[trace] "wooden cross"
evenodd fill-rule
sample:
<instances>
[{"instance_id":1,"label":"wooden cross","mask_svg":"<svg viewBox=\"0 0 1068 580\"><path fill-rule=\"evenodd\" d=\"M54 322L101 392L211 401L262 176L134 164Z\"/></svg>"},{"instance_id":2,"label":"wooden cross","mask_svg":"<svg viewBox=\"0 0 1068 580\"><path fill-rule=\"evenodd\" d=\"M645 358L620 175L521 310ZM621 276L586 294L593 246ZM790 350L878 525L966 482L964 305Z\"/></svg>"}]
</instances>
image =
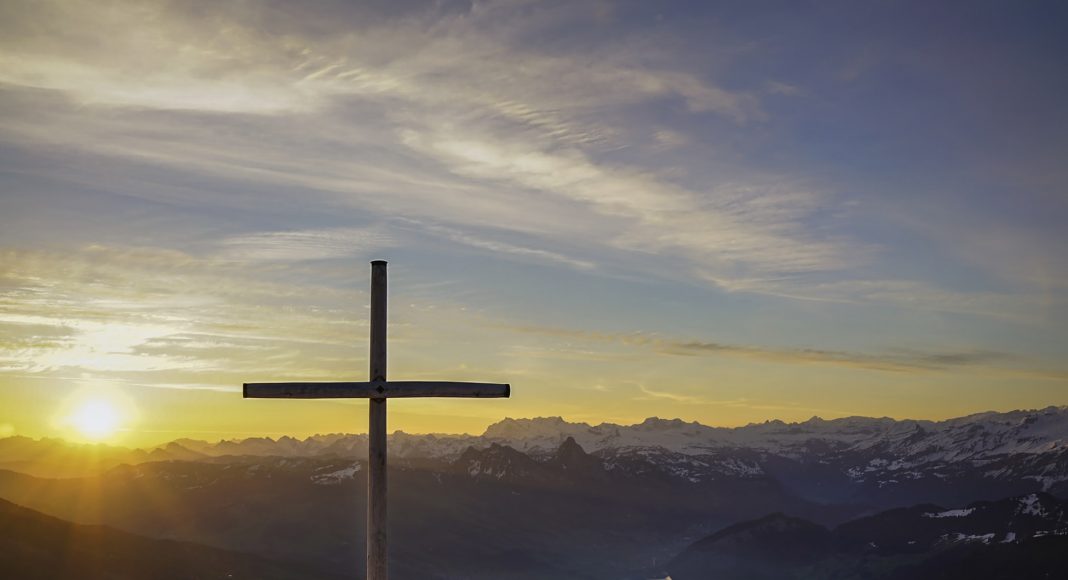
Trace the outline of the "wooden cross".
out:
<instances>
[{"instance_id":1,"label":"wooden cross","mask_svg":"<svg viewBox=\"0 0 1068 580\"><path fill-rule=\"evenodd\" d=\"M246 398L295 398L310 399L333 398L369 398L369 456L366 563L368 580L387 580L387 465L386 404L388 398L405 397L510 397L509 384L454 382L386 381L386 291L387 287L386 260L371 261L370 370L370 382L244 383L242 395Z\"/></svg>"}]
</instances>

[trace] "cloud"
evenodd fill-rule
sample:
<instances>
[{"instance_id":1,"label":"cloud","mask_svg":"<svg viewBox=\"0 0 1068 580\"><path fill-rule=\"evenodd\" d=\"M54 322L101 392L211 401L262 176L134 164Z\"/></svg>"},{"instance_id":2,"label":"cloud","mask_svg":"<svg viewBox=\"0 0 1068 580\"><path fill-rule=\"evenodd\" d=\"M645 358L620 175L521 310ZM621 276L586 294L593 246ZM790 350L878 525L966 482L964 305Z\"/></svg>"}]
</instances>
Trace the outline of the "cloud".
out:
<instances>
[{"instance_id":1,"label":"cloud","mask_svg":"<svg viewBox=\"0 0 1068 580\"><path fill-rule=\"evenodd\" d=\"M750 96L714 86L687 72L644 66L610 48L583 55L556 55L533 46L515 47L514 36L532 27L529 11L508 2L483 3L466 12L442 13L431 2L412 12L387 19L372 6L354 8L320 6L314 11L264 1L242 6L204 5L195 9L160 1L105 0L101 2L17 2L9 6L5 37L10 48L0 65L0 80L8 84L65 91L83 102L135 107L265 114L311 111L337 95L401 98L433 104L463 101L495 110L498 114L544 126L551 135L571 132L568 122L555 120L555 109L607 102L629 102L676 94L695 111L714 111L742 121L759 113ZM550 16L559 24L582 16L582 6ZM527 102L532 95L552 106L534 108ZM540 84L552 78L551 87Z\"/></svg>"},{"instance_id":2,"label":"cloud","mask_svg":"<svg viewBox=\"0 0 1068 580\"><path fill-rule=\"evenodd\" d=\"M379 228L333 228L318 230L263 232L225 238L218 244L223 248L217 257L221 259L248 262L299 261L343 258L358 255L364 255L395 244L393 240Z\"/></svg>"},{"instance_id":3,"label":"cloud","mask_svg":"<svg viewBox=\"0 0 1068 580\"><path fill-rule=\"evenodd\" d=\"M612 343L627 347L638 348L661 354L679 356L719 356L750 359L783 364L813 364L846 367L889 372L919 373L948 371L966 368L989 370L991 364L1015 362L1019 357L1010 353L985 350L927 351L900 348L871 353L802 348L780 348L671 338L652 333L609 333L577 330L564 328L527 325L508 327L516 332L594 343Z\"/></svg>"},{"instance_id":4,"label":"cloud","mask_svg":"<svg viewBox=\"0 0 1068 580\"><path fill-rule=\"evenodd\" d=\"M873 354L815 349L779 349L697 341L676 341L660 341L656 347L662 352L681 355L711 354L750 358L790 364L822 364L894 372L919 372L948 370L956 368L977 366L1000 362L1011 361L1014 357L1006 353L987 351L941 352L925 352L900 349L893 351Z\"/></svg>"},{"instance_id":5,"label":"cloud","mask_svg":"<svg viewBox=\"0 0 1068 580\"><path fill-rule=\"evenodd\" d=\"M632 30L626 22L586 3L545 3L534 9L524 2L317 4L312 8L267 1L187 5L159 0L8 2L0 30L1 122L13 146L80 151L43 170L51 178L70 175L73 158L88 155L208 177L254 193L231 195L170 182L131 183L129 166L78 178L98 185L101 179L126 194L174 203L233 207L294 205L292 195L309 196L308 205L415 219L463 233L446 239L514 259L536 259L582 269L611 262L649 271L647 263L666 256L692 276L728 289L800 299L868 299L905 308L953 309L966 302L987 302L968 311L996 316L1016 296L943 291L929 282L920 294L902 286L910 282L879 274L858 281L857 268L869 265L878 248L827 228L825 218L843 207L826 186L794 174L760 170L739 161L731 133L714 126L703 136L690 129L714 119L734 128L771 121L761 95L796 95L798 84L762 77L752 90L730 88L718 79L749 46L711 38L702 43L701 67L691 66L675 41L648 29ZM1014 250L998 262L1019 279L1060 290L1066 277L1050 254L1039 259ZM245 247L248 257L333 254L326 241L302 239L250 239L272 249ZM962 243L982 261L1007 246L999 235ZM642 163L668 149L698 158L696 162ZM487 226L541 241L514 245L507 236L475 236ZM661 126L660 117L678 101L686 106L671 127ZM844 274L828 284L814 287L805 274ZM558 241L584 249L582 257L547 249ZM585 34L567 36L582 47L560 42L559 31L582 26ZM690 180L680 178L696 164L711 169ZM978 237L989 228L966 228ZM263 190L288 190L273 196Z\"/></svg>"},{"instance_id":6,"label":"cloud","mask_svg":"<svg viewBox=\"0 0 1068 580\"><path fill-rule=\"evenodd\" d=\"M1046 301L1042 294L1000 292L985 290L951 290L928 281L878 278L829 280L803 276L785 277L768 276L764 277L732 278L701 271L698 276L726 291L762 294L796 300L817 302L891 305L908 309L977 315L990 318L1030 322L1037 322Z\"/></svg>"},{"instance_id":7,"label":"cloud","mask_svg":"<svg viewBox=\"0 0 1068 580\"><path fill-rule=\"evenodd\" d=\"M8 372L62 375L83 372L114 378L139 378L139 382L159 384L210 384L236 373L277 371L282 376L314 366L315 377L345 364L338 350L350 350L354 341L348 327L360 325L346 309L361 293L304 281L295 285L288 270L195 255L163 249L90 246L74 252L8 251L0 253L0 326L12 331L0 346L0 364Z\"/></svg>"},{"instance_id":8,"label":"cloud","mask_svg":"<svg viewBox=\"0 0 1068 580\"><path fill-rule=\"evenodd\" d=\"M659 129L652 135L659 149L668 150L680 148L685 146L691 144L691 138L681 132L670 129Z\"/></svg>"},{"instance_id":9,"label":"cloud","mask_svg":"<svg viewBox=\"0 0 1068 580\"><path fill-rule=\"evenodd\" d=\"M637 400L648 399L666 399L674 402L687 403L695 403L702 402L701 398L664 391L658 391L647 388L643 385L639 385L639 390L646 396L637 398Z\"/></svg>"},{"instance_id":10,"label":"cloud","mask_svg":"<svg viewBox=\"0 0 1068 580\"><path fill-rule=\"evenodd\" d=\"M594 221L609 220L616 232L604 242L615 249L632 252L681 254L700 267L723 271L727 276L747 271L784 274L842 269L854 261L853 253L832 242L810 238L804 229L804 219L822 203L820 194L772 180L764 184L724 184L698 192L683 188L644 172L593 162L586 154L576 149L540 147L526 140L490 133L473 134L468 128L444 127L425 133L408 132L405 142L419 153L436 158L455 174L481 181L495 182L509 188L540 192L589 208L595 215Z\"/></svg>"},{"instance_id":11,"label":"cloud","mask_svg":"<svg viewBox=\"0 0 1068 580\"><path fill-rule=\"evenodd\" d=\"M608 162L603 152L632 145L631 129L613 120L650 104L679 98L693 115L711 114L738 125L766 118L755 95L723 88L706 76L678 69L653 39L635 44L605 38L593 51L559 53L548 43L516 42L536 32L600 16L581 6L548 7L534 20L527 9L507 2L479 4L466 11L440 11L431 5L391 14L333 7L292 19L292 7L266 3L254 11L214 5L191 10L169 3L112 2L43 2L17 5L6 30L12 47L0 63L0 80L12 87L47 89L46 97L25 98L25 111L2 122L23 143L55 143L114 158L275 188L288 185L308 190L329 203L439 224L452 242L490 250L503 257L540 260L586 270L598 261L472 234L472 228L486 226L617 254L616 263L657 255L679 255L694 268L729 277L835 270L855 263L858 246L810 235L806 220L830 202L825 194L787 176L733 174L698 188L675 183L639 164ZM338 255L333 234L298 232L231 240L231 255L270 260ZM240 203L187 190L200 204ZM660 143L682 144L678 135L661 131ZM62 43L48 41L41 29L68 39ZM50 115L31 114L45 102ZM134 195L160 195L130 186ZM25 119L53 119L47 125ZM303 154L294 159L294 143Z\"/></svg>"},{"instance_id":12,"label":"cloud","mask_svg":"<svg viewBox=\"0 0 1068 580\"><path fill-rule=\"evenodd\" d=\"M830 409L823 407L812 407L796 401L771 402L743 397L728 399L712 399L704 397L650 389L644 385L638 384L638 389L642 394L630 399L634 401L667 401L687 406L699 406L716 407L736 410L741 409L760 411L787 411L792 413L803 412L817 414L823 417L838 417L862 415L862 413Z\"/></svg>"},{"instance_id":13,"label":"cloud","mask_svg":"<svg viewBox=\"0 0 1068 580\"><path fill-rule=\"evenodd\" d=\"M570 257L563 254L548 250L518 245L471 234L457 229L410 219L397 220L403 224L412 226L417 232L434 234L454 242L475 248L486 250L495 253L531 259L536 261L561 264L581 270L592 270L597 266L589 261Z\"/></svg>"}]
</instances>

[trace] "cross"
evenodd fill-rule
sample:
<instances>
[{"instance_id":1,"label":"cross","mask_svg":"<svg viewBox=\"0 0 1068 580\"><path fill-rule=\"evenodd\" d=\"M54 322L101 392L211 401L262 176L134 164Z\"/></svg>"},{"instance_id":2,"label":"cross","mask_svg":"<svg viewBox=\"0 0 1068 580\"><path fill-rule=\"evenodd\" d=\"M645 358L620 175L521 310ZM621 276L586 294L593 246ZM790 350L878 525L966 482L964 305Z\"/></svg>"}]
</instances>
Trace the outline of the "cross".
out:
<instances>
[{"instance_id":1,"label":"cross","mask_svg":"<svg viewBox=\"0 0 1068 580\"><path fill-rule=\"evenodd\" d=\"M360 382L244 383L243 398L290 398L311 399L334 398L369 398L369 458L366 556L367 580L388 580L387 555L387 465L386 404L388 398L407 397L510 397L510 385L504 384L459 382L386 381L386 260L371 261L370 365L370 382Z\"/></svg>"}]
</instances>

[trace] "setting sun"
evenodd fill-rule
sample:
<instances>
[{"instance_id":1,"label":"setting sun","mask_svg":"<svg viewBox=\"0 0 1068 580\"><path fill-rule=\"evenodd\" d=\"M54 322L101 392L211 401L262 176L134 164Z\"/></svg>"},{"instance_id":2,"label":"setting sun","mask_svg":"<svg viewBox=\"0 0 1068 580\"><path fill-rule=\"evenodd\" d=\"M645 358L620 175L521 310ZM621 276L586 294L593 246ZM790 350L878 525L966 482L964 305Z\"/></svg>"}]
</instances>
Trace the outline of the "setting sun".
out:
<instances>
[{"instance_id":1,"label":"setting sun","mask_svg":"<svg viewBox=\"0 0 1068 580\"><path fill-rule=\"evenodd\" d=\"M121 425L121 417L115 406L106 401L97 400L87 402L77 409L71 418L72 425L86 438L97 440L108 438L114 434Z\"/></svg>"},{"instance_id":2,"label":"setting sun","mask_svg":"<svg viewBox=\"0 0 1068 580\"><path fill-rule=\"evenodd\" d=\"M102 442L115 443L137 425L140 415L138 407L134 399L120 386L94 381L86 381L59 404L53 417L53 425L73 439L89 442Z\"/></svg>"}]
</instances>

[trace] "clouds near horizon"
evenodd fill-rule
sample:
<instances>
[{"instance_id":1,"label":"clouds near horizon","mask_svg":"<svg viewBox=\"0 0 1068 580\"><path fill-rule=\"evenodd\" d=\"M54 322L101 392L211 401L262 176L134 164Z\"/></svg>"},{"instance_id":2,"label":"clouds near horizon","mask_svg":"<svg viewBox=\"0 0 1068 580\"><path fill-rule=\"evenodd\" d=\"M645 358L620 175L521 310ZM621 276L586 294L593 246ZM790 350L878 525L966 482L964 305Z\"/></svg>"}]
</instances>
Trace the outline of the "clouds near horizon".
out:
<instances>
[{"instance_id":1,"label":"clouds near horizon","mask_svg":"<svg viewBox=\"0 0 1068 580\"><path fill-rule=\"evenodd\" d=\"M673 390L646 384L644 396L675 405L700 397L697 376L707 369L802 368L842 390L855 373L871 373L873 385L907 374L952 390L973 376L1025 383L1033 400L1052 397L1050 383L1063 384L1068 294L1067 175L1057 163L1068 148L1061 126L1065 43L1056 26L1068 19L1056 4L874 5L864 10L850 3L554 2L212 2L17 0L0 7L0 317L7 330L0 361L5 373L95 373L131 382L218 387L255 368L283 376L329 376L347 370L364 297L355 269L367 259L388 255L407 282L396 339L425 346L457 333L447 348L402 359L411 373L447 369L471 345L482 370L551 384L558 363L592 385L629 380L633 360L652 360L680 382ZM787 390L781 369L762 374L770 409ZM574 329L575 335L528 332L523 328Z\"/></svg>"}]
</instances>

